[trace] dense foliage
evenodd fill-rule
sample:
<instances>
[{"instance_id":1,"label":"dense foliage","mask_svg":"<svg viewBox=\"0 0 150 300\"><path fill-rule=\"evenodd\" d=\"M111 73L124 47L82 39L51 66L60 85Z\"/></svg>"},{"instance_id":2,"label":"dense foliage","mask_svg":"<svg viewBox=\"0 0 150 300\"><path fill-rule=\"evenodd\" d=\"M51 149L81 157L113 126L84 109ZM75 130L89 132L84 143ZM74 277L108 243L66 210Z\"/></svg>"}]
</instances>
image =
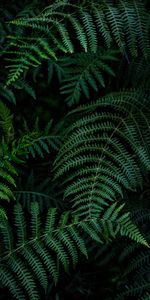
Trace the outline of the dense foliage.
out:
<instances>
[{"instance_id":1,"label":"dense foliage","mask_svg":"<svg viewBox=\"0 0 150 300\"><path fill-rule=\"evenodd\" d=\"M136 0L80 0L76 1L66 0L45 1L36 0L21 2L13 1L9 2L3 1L0 8L0 45L1 49L0 84L0 241L0 299L43 299L64 300L68 299L141 300L150 300L150 203L150 95L149 91L150 53L150 22L148 1Z\"/></svg>"}]
</instances>

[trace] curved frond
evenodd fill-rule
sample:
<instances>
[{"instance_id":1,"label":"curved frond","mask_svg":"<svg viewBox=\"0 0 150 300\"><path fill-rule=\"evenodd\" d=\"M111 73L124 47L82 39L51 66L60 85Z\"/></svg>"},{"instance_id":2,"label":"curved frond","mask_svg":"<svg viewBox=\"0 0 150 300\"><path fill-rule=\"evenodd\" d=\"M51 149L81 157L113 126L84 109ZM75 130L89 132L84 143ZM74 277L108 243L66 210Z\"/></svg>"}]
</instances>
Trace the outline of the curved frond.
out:
<instances>
[{"instance_id":1,"label":"curved frond","mask_svg":"<svg viewBox=\"0 0 150 300\"><path fill-rule=\"evenodd\" d=\"M138 53L142 53L147 60L149 53L149 16L142 1L124 1L120 0L114 4L109 1L104 1L92 3L88 2L86 7L83 5L75 5L70 2L56 3L50 5L42 12L36 16L30 17L31 16L21 17L11 21L10 25L25 29L25 34L23 36L18 34L15 36L9 35L8 47L4 52L7 53L13 57L7 59L10 64L6 67L9 68L7 85L13 84L25 72L30 68L39 66L44 59L57 59L58 50L64 53L72 53L76 52L74 40L78 40L81 47L86 52L96 53L98 48L102 46L109 48L114 44L126 58L131 57L137 57ZM26 31L30 27L31 33L29 37ZM69 30L70 26L74 34L70 34Z\"/></svg>"},{"instance_id":2,"label":"curved frond","mask_svg":"<svg viewBox=\"0 0 150 300\"><path fill-rule=\"evenodd\" d=\"M58 279L60 262L67 272L70 261L75 266L78 261L79 251L87 257L86 241L87 237L99 243L107 242L115 238L118 234L128 236L142 244L148 246L147 242L142 236L135 225L132 224L128 214L122 212L123 205L117 207L116 203L111 206L97 218L85 219L80 220L75 215L73 216L68 212L64 212L61 216L58 223L58 214L55 208L49 210L46 218L46 222L42 221L38 204L35 202L31 204L31 222L27 225L21 205L17 204L14 211L15 217L15 233L6 219L2 219L0 228L3 246L3 252L0 259L0 278L2 286L8 288L12 295L18 299L21 293L21 299L25 299L27 295L31 299L40 299L37 286L37 283L46 291L50 277L56 283ZM44 227L42 223L45 223Z\"/></svg>"},{"instance_id":3,"label":"curved frond","mask_svg":"<svg viewBox=\"0 0 150 300\"><path fill-rule=\"evenodd\" d=\"M79 115L79 119L72 124L66 131L66 138L56 158L54 167L56 178L60 177L64 183L65 190L64 199L71 201L74 211L80 215L85 216L94 216L98 215L104 205L107 205L119 198L123 198L123 188L135 191L137 186L142 185L142 179L146 171L150 169L150 155L147 143L150 139L150 132L148 128L149 120L149 116L148 99L141 97L140 91L128 91L109 95L101 99L94 103L79 108L73 111L73 114Z\"/></svg>"}]
</instances>

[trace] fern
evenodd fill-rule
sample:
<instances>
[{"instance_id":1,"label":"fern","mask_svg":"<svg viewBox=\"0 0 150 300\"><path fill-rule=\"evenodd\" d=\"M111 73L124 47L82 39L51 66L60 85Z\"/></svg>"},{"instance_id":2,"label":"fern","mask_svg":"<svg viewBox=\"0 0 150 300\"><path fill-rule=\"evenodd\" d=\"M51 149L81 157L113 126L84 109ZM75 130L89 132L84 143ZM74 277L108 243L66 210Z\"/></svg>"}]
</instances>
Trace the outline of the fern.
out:
<instances>
[{"instance_id":1,"label":"fern","mask_svg":"<svg viewBox=\"0 0 150 300\"><path fill-rule=\"evenodd\" d=\"M115 41L119 47L122 53L123 52L124 52L125 47L124 42L124 34L123 25L124 25L120 17L120 13L118 9L110 5L107 5L106 3L106 17L108 21L109 25L110 23L112 33ZM129 35L130 35L128 28L127 28ZM131 37L132 39L132 36Z\"/></svg>"},{"instance_id":2,"label":"fern","mask_svg":"<svg viewBox=\"0 0 150 300\"><path fill-rule=\"evenodd\" d=\"M10 111L7 107L3 102L0 102L0 127L1 127L3 131L3 135L5 138L8 144L13 138L14 132L12 121L13 119L13 117L10 112Z\"/></svg>"},{"instance_id":3,"label":"fern","mask_svg":"<svg viewBox=\"0 0 150 300\"><path fill-rule=\"evenodd\" d=\"M21 156L21 153L26 155L26 158L28 158L30 154L34 159L37 155L39 156L43 158L44 158L45 154L49 154L52 148L53 149L58 149L61 143L61 140L59 136L54 134L54 135L50 133L52 124L51 120L47 125L46 128L42 131L40 131L38 124L35 124L35 129L31 132L30 132L28 127L25 123L25 127L26 132L22 133L22 136L18 139L13 141L13 155L15 155L19 152Z\"/></svg>"},{"instance_id":4,"label":"fern","mask_svg":"<svg viewBox=\"0 0 150 300\"><path fill-rule=\"evenodd\" d=\"M16 99L14 93L11 89L7 88L1 83L0 86L0 93L2 100L6 99L10 102L16 104Z\"/></svg>"},{"instance_id":5,"label":"fern","mask_svg":"<svg viewBox=\"0 0 150 300\"><path fill-rule=\"evenodd\" d=\"M146 38L149 31L149 19L148 14L146 17L146 13L143 6L142 2L138 2L137 4L137 1L133 0L133 2L135 14L139 21L136 28L136 32L137 36L138 44L146 59L148 57L149 51L149 43L147 39L147 37L145 40L145 36Z\"/></svg>"},{"instance_id":6,"label":"fern","mask_svg":"<svg viewBox=\"0 0 150 300\"><path fill-rule=\"evenodd\" d=\"M47 77L48 84L50 83L53 77L53 75L55 75L56 74L58 78L59 82L61 82L64 76L65 71L63 67L62 60L60 59L56 61L55 61L51 59L49 59L47 63L47 68L48 66L47 70L48 71L47 74L48 79Z\"/></svg>"},{"instance_id":7,"label":"fern","mask_svg":"<svg viewBox=\"0 0 150 300\"><path fill-rule=\"evenodd\" d=\"M107 51L101 49L95 54L89 53L85 54L83 53L78 54L73 57L65 59L63 64L65 73L64 78L62 82L61 93L69 95L66 99L69 106L78 103L83 92L86 98L90 98L90 90L92 87L97 93L99 89L105 87L105 82L103 72L105 72L111 76L116 76L112 69L108 64L109 61L117 61L117 56L116 58L117 51L111 49Z\"/></svg>"},{"instance_id":8,"label":"fern","mask_svg":"<svg viewBox=\"0 0 150 300\"><path fill-rule=\"evenodd\" d=\"M41 224L41 222L38 203L34 202L31 206L31 212L30 235L28 234L29 226L27 226L23 211L21 205L16 205L14 210L15 218L15 229L17 233L17 241L10 226L6 219L2 219L2 226L0 228L3 239L4 252L1 258L0 273L0 277L2 285L7 287L15 299L18 298L25 299L27 293L29 299L40 299L36 285L36 281L40 285L42 289L46 291L48 284L48 279L50 275L56 284L58 277L58 265L60 262L67 271L70 259L75 267L78 260L78 251L82 252L87 258L86 239L82 237L87 235L94 240L101 243L101 236L105 241L109 238L114 238L118 233L127 235L145 245L147 245L147 243L137 229L131 222L127 213L123 214L121 213L123 206L116 208L116 204L111 205L100 218L80 220L74 216L69 216L69 212L63 212L58 223L58 219L56 209L49 209L44 227ZM123 233L125 226L129 228Z\"/></svg>"},{"instance_id":9,"label":"fern","mask_svg":"<svg viewBox=\"0 0 150 300\"><path fill-rule=\"evenodd\" d=\"M0 199L3 200L10 202L11 199L15 199L14 192L14 188L16 187L16 183L17 173L14 163L16 159L16 157L12 155L8 148L8 146L3 142L1 142L0 159ZM4 213L3 208L0 208L0 214L4 215Z\"/></svg>"},{"instance_id":10,"label":"fern","mask_svg":"<svg viewBox=\"0 0 150 300\"><path fill-rule=\"evenodd\" d=\"M148 103L145 97L142 96L143 101L141 103L141 96L140 91L131 91L111 94L101 99L94 103L84 106L73 111L73 113L80 116L78 120L66 130L66 136L64 144L61 148L55 161L55 169L56 178L60 177L63 181L65 190L64 199L70 199L73 209L79 214L85 216L96 216L103 205L107 205L119 197L123 197L123 188L135 191L137 186L142 184L142 178L145 173L150 167L150 158L147 143L150 139L147 127L149 123ZM64 180L64 176L67 178Z\"/></svg>"},{"instance_id":11,"label":"fern","mask_svg":"<svg viewBox=\"0 0 150 300\"><path fill-rule=\"evenodd\" d=\"M95 7L93 7L93 16L97 26L98 32L100 32L100 35L103 37L104 41L105 42L107 47L110 48L112 42L112 38L111 33L109 29L108 25L106 21L105 14L105 12L103 8L103 4L102 6L101 4L100 9L98 9Z\"/></svg>"},{"instance_id":12,"label":"fern","mask_svg":"<svg viewBox=\"0 0 150 300\"><path fill-rule=\"evenodd\" d=\"M133 296L137 296L137 294L140 298L138 299L142 299L143 294L145 289L147 290L148 289L149 291L149 283L144 280L140 281L139 282L137 281L134 285L133 284L131 288L130 285L127 289L126 287L126 292L122 293L123 294L119 296L119 295L115 298L118 300L126 299L126 297L131 295ZM147 300L150 298L146 298ZM145 294L148 295L148 293Z\"/></svg>"},{"instance_id":13,"label":"fern","mask_svg":"<svg viewBox=\"0 0 150 300\"><path fill-rule=\"evenodd\" d=\"M6 218L7 220L7 216L6 212L3 207L0 206L0 221L2 218ZM0 228L2 225L3 224L0 224Z\"/></svg>"},{"instance_id":14,"label":"fern","mask_svg":"<svg viewBox=\"0 0 150 300\"><path fill-rule=\"evenodd\" d=\"M1 156L0 161L0 177L2 181L1 180L0 187L0 197L3 201L4 200L10 201L10 198L14 198L13 192L12 190L16 185L14 178L17 174L16 170L15 169L12 165L11 163L6 160L4 160Z\"/></svg>"},{"instance_id":15,"label":"fern","mask_svg":"<svg viewBox=\"0 0 150 300\"><path fill-rule=\"evenodd\" d=\"M16 39L14 36L14 40L13 42L13 37L11 37L10 36L11 40L10 46L16 48L17 46L18 50L17 52L12 50L7 50L7 53L11 55L16 55L17 53L17 58L8 58L7 60L12 62L13 64L10 66L11 68L8 80L6 84L9 85L13 82L14 82L20 78L22 72L29 69L29 67L38 67L41 63L41 59L50 59L48 58L53 57L56 59L55 53L54 52L50 47L45 39L39 38L32 38L28 39L27 37L27 43L23 38L23 42L20 37L21 43L18 39L16 43Z\"/></svg>"},{"instance_id":16,"label":"fern","mask_svg":"<svg viewBox=\"0 0 150 300\"><path fill-rule=\"evenodd\" d=\"M10 152L9 145L10 144L12 140L14 135L14 131L12 121L13 117L11 114L9 109L1 102L0 103L0 127L1 131L0 150L0 199L3 200L10 201L10 199L14 198L13 188L17 186L15 181L17 173L14 166L13 165L14 159L11 154ZM1 206L0 209L0 216L6 217L5 211Z\"/></svg>"},{"instance_id":17,"label":"fern","mask_svg":"<svg viewBox=\"0 0 150 300\"><path fill-rule=\"evenodd\" d=\"M39 66L44 59L55 58L56 60L58 49L63 53L74 53L76 50L74 46L74 42L68 30L68 26L72 26L74 33L84 51L96 53L98 47L105 43L108 48L115 43L125 58L129 55L135 57L138 55L138 48L141 51L146 59L148 58L149 48L149 39L148 34L149 28L148 15L142 2L140 1L124 1L120 0L115 6L111 2L101 1L101 4L97 3L88 3L87 7L75 5L67 2L54 3L37 16L19 18L10 22L20 28L31 28L31 36L23 36L19 35L9 36L10 40L8 48L5 52L12 55L12 58L7 58L11 65L8 65L9 71L7 85L12 84L25 72L30 68ZM104 43L98 42L104 39ZM43 35L39 37L39 32Z\"/></svg>"},{"instance_id":18,"label":"fern","mask_svg":"<svg viewBox=\"0 0 150 300\"><path fill-rule=\"evenodd\" d=\"M133 299L144 300L150 298L150 274L149 269L150 261L149 208L150 134L149 59L150 55L149 38L150 25L148 0L101 0L85 1L55 0L46 7L44 2L37 0L16 4L14 0L10 5L6 3L0 9L1 52L0 87L1 100L0 105L0 234L0 284L1 292L15 299L66 299L69 293L70 298L93 298L99 293L103 299ZM33 117L39 115L36 120L34 125ZM102 277L101 287L98 279Z\"/></svg>"},{"instance_id":19,"label":"fern","mask_svg":"<svg viewBox=\"0 0 150 300\"><path fill-rule=\"evenodd\" d=\"M150 272L149 274L150 253L149 249L147 250L142 247L139 247L139 244L132 242L129 245L125 243L120 252L119 257L119 264L125 265L123 275L126 279L126 285L125 289L122 289L122 285L120 286L119 291L115 299L127 299L127 297L131 296L135 297L140 300L145 299L149 299L149 290L150 286L149 279ZM133 213L132 217L135 223L142 228L142 231L148 242L150 238L147 228L148 224L147 221L150 217L150 213L148 209L144 209L140 208Z\"/></svg>"},{"instance_id":20,"label":"fern","mask_svg":"<svg viewBox=\"0 0 150 300\"><path fill-rule=\"evenodd\" d=\"M2 129L2 133L3 135L1 140L0 163L0 180L1 178L0 187L0 199L10 201L11 198L15 198L14 193L14 187L16 187L16 181L18 173L16 169L16 164L24 163L27 158L31 155L34 157L38 155L43 158L46 153L50 153L51 149L55 149L55 150L59 147L61 143L61 139L57 136L50 133L52 124L52 121L48 123L46 127L43 132L40 132L39 127L36 121L33 132L29 132L27 125L25 129L26 131L21 138L16 139L12 122L13 117L10 113L10 111L1 101L0 106L0 118L3 120L0 120L0 126ZM43 194L43 197L49 198L47 194ZM36 192L32 194L34 198L36 196ZM37 198L40 194L37 190L37 196ZM29 193L24 193L28 197ZM3 212L1 209L1 213L3 216ZM30 193L31 198L32 193ZM42 192L41 196L42 197Z\"/></svg>"},{"instance_id":21,"label":"fern","mask_svg":"<svg viewBox=\"0 0 150 300\"><path fill-rule=\"evenodd\" d=\"M134 22L136 17L136 13L134 12L133 11L132 3L127 6L125 1L120 1L119 6L121 12L122 10L122 12L121 16L123 20L126 25L127 31L125 33L129 49L132 54L136 57L137 55L137 48L136 35L134 34L135 30L135 22Z\"/></svg>"}]
</instances>

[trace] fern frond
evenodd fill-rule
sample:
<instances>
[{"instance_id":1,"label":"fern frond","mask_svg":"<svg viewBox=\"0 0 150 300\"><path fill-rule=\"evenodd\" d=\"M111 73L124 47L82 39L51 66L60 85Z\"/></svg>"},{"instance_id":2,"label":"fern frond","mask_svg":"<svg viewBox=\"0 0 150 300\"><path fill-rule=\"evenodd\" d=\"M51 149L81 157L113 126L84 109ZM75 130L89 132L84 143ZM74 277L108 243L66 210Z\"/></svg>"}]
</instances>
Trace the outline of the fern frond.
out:
<instances>
[{"instance_id":1,"label":"fern frond","mask_svg":"<svg viewBox=\"0 0 150 300\"><path fill-rule=\"evenodd\" d=\"M87 38L84 31L83 27L78 19L70 15L68 15L68 18L69 20L76 32L77 38L79 41L85 52L89 51L88 50L88 43ZM96 47L96 41L94 38L94 44L95 42L94 49L95 51ZM92 41L91 42L92 44Z\"/></svg>"},{"instance_id":2,"label":"fern frond","mask_svg":"<svg viewBox=\"0 0 150 300\"><path fill-rule=\"evenodd\" d=\"M118 9L112 5L110 5L106 4L107 9L106 10L106 17L109 24L111 28L111 31L115 41L119 47L122 53L123 52L124 52L125 47L124 40L124 36L123 23L120 17L120 14Z\"/></svg>"},{"instance_id":3,"label":"fern frond","mask_svg":"<svg viewBox=\"0 0 150 300\"><path fill-rule=\"evenodd\" d=\"M16 104L16 99L14 93L11 89L7 88L1 83L0 84L0 95L2 98L3 101L3 98L8 100L10 103Z\"/></svg>"},{"instance_id":4,"label":"fern frond","mask_svg":"<svg viewBox=\"0 0 150 300\"><path fill-rule=\"evenodd\" d=\"M97 27L98 30L102 36L108 48L110 48L112 41L112 39L110 31L108 27L108 25L106 21L105 14L103 13L105 13L102 8L98 9L95 7L93 7L93 16L95 20Z\"/></svg>"},{"instance_id":5,"label":"fern frond","mask_svg":"<svg viewBox=\"0 0 150 300\"><path fill-rule=\"evenodd\" d=\"M62 82L61 94L69 95L66 99L69 106L78 103L83 92L86 98L90 98L90 90L91 88L97 91L102 87L105 87L105 82L103 73L107 73L111 76L115 76L115 74L107 62L112 61L117 61L117 56L116 58L117 51L109 49L108 51L104 51L101 48L96 54L88 53L87 54L81 53L74 56L64 60L63 67L64 65L64 78Z\"/></svg>"},{"instance_id":6,"label":"fern frond","mask_svg":"<svg viewBox=\"0 0 150 300\"><path fill-rule=\"evenodd\" d=\"M15 279L14 280L13 272L12 274L8 274L8 272L6 272L5 268L1 267L0 270L0 272L1 284L8 288L8 289L12 295L13 295L14 299L22 300L26 300L25 295L23 295L23 290L19 287L18 286Z\"/></svg>"},{"instance_id":7,"label":"fern frond","mask_svg":"<svg viewBox=\"0 0 150 300\"><path fill-rule=\"evenodd\" d=\"M108 205L108 203L115 201L116 197L122 197L123 192L123 188L129 189L134 191L138 185L141 185L143 176L146 170L150 170L150 156L146 141L150 141L150 133L147 129L149 122L149 115L148 100L142 96L143 101L141 101L140 91L128 91L130 92L110 94L94 103L75 109L72 114L78 115L80 119L75 122L66 130L64 144L61 148L56 158L54 167L56 178L60 177L64 183L65 190L64 199L70 199L73 209L80 214L87 216L96 216L98 213L98 206L100 211L104 205Z\"/></svg>"},{"instance_id":8,"label":"fern frond","mask_svg":"<svg viewBox=\"0 0 150 300\"><path fill-rule=\"evenodd\" d=\"M7 220L7 216L6 212L3 207L0 206L0 221L2 217L3 218L6 218ZM0 225L1 227L1 223Z\"/></svg>"},{"instance_id":9,"label":"fern frond","mask_svg":"<svg viewBox=\"0 0 150 300\"><path fill-rule=\"evenodd\" d=\"M10 201L11 198L15 198L14 195L13 190L15 186L16 188L16 183L14 177L16 177L17 173L14 166L9 162L6 160L1 156L0 159L0 181L1 179L0 186L0 199Z\"/></svg>"},{"instance_id":10,"label":"fern frond","mask_svg":"<svg viewBox=\"0 0 150 300\"><path fill-rule=\"evenodd\" d=\"M149 56L149 28L148 13L145 8L144 4L140 1L125 1L119 0L115 5L108 1L101 1L101 3L88 3L86 7L83 5L75 5L68 2L62 4L60 3L54 3L37 16L19 18L10 22L10 28L12 24L25 29L30 27L31 31L30 37L25 31L24 36L19 35L9 36L10 40L8 43L8 47L5 52L12 55L12 58L8 58L10 65L6 66L9 70L7 85L12 84L18 79L19 79L22 73L33 67L37 67L41 64L43 60L51 58L56 59L58 50L59 50L63 53L72 53L76 52L74 41L77 38L81 46L85 52L89 52L96 53L99 46L101 46L105 43L108 49L111 46L116 45L119 50L126 58L131 57L137 57L139 53L142 53L146 60ZM73 32L72 36L68 29L71 25ZM102 44L102 39L105 42ZM39 36L41 32L42 37Z\"/></svg>"},{"instance_id":11,"label":"fern frond","mask_svg":"<svg viewBox=\"0 0 150 300\"><path fill-rule=\"evenodd\" d=\"M127 41L130 52L131 53L132 53L134 57L137 57L137 45L135 31L135 23L136 13L133 11L132 4L127 6L126 2L120 0L119 5L120 10L122 13L121 18L122 16L123 21L126 25L126 31L124 31Z\"/></svg>"},{"instance_id":12,"label":"fern frond","mask_svg":"<svg viewBox=\"0 0 150 300\"><path fill-rule=\"evenodd\" d=\"M62 65L61 64L61 60L59 61L58 59L57 62L53 60L49 59L47 63L48 67L48 82L49 84L54 74L56 74L58 78L59 82L61 82L63 77L64 77L64 70Z\"/></svg>"},{"instance_id":13,"label":"fern frond","mask_svg":"<svg viewBox=\"0 0 150 300\"><path fill-rule=\"evenodd\" d=\"M149 299L149 277L150 273L149 270L150 256L150 252L148 248L142 248L138 243L131 242L130 244L124 243L119 255L119 264L124 265L123 277L126 278L126 286L124 290L124 284L120 286L119 291L115 299L126 299L130 296L136 297L136 299ZM150 238L147 228L148 223L146 222L149 220L150 214L149 210L140 208L140 209L134 211L132 215L132 219L134 220L134 223L141 227L143 234L148 242Z\"/></svg>"},{"instance_id":14,"label":"fern frond","mask_svg":"<svg viewBox=\"0 0 150 300\"><path fill-rule=\"evenodd\" d=\"M143 53L145 58L149 58L148 57L150 53L149 48L149 43L147 39L147 35L149 31L149 17L144 8L144 6L142 2L133 0L133 8L135 12L136 18L138 18L138 22L136 28L136 33L138 44L142 52Z\"/></svg>"},{"instance_id":15,"label":"fern frond","mask_svg":"<svg viewBox=\"0 0 150 300\"><path fill-rule=\"evenodd\" d=\"M128 296L132 296L135 297L136 296L140 297L139 299L141 299L141 296L142 296L145 290L149 290L149 282L148 282L143 279L143 280L138 282L138 281L133 284L133 285L126 287L125 291L123 292L114 299L119 300L123 300L127 299ZM146 298L147 300L150 298Z\"/></svg>"},{"instance_id":16,"label":"fern frond","mask_svg":"<svg viewBox=\"0 0 150 300\"><path fill-rule=\"evenodd\" d=\"M7 86L11 84L11 82L13 82L19 79L22 72L29 69L29 67L37 67L41 64L41 60L46 59L46 60L52 57L56 60L56 55L54 51L49 44L46 39L42 38L29 38L25 39L20 37L18 41L15 36L11 36L9 37L10 41L10 49L5 52L9 54L9 55L13 55L17 57L15 58L7 58L7 61L11 61L13 65L9 66L8 64L7 68L10 68L8 80L6 84ZM15 50L17 47L18 51Z\"/></svg>"},{"instance_id":17,"label":"fern frond","mask_svg":"<svg viewBox=\"0 0 150 300\"><path fill-rule=\"evenodd\" d=\"M31 157L35 157L37 155L41 156L43 158L45 154L46 153L50 154L51 149L57 149L58 147L61 143L60 137L56 135L54 135L50 133L51 127L51 123L50 121L50 126L47 126L43 132L40 132L40 131L38 127L34 130L31 132L22 134L22 137L19 139L14 141L13 143L14 147L13 154L15 155L22 152L22 153L26 154L26 158L27 156L28 158L29 154L33 156Z\"/></svg>"},{"instance_id":18,"label":"fern frond","mask_svg":"<svg viewBox=\"0 0 150 300\"><path fill-rule=\"evenodd\" d=\"M10 111L7 107L3 102L0 102L0 127L2 128L4 137L5 137L7 142L9 143L12 138L13 140L13 115L11 115Z\"/></svg>"},{"instance_id":19,"label":"fern frond","mask_svg":"<svg viewBox=\"0 0 150 300\"><path fill-rule=\"evenodd\" d=\"M133 225L129 218L128 213L122 213L123 205L117 207L116 203L111 206L97 218L80 219L75 215L71 216L70 212L64 212L61 216L58 223L58 214L55 208L53 209L49 209L45 222L41 218L38 204L35 202L31 204L31 218L30 225L26 222L22 208L19 204L15 206L15 234L7 219L2 219L0 228L4 249L0 261L0 277L2 286L7 287L15 298L22 290L22 299L24 299L26 293L29 299L40 299L38 293L37 282L46 291L49 279L51 276L55 283L58 281L58 266L60 262L67 272L68 269L70 258L74 267L78 261L78 250L87 257L86 241L86 236L91 237L89 238L100 243L114 239L119 234L126 234L125 230L123 231L125 222L128 223L128 236L138 241L144 245L149 246L137 228L134 236L130 233L133 229ZM13 273L15 276L11 277ZM6 279L9 278L10 282Z\"/></svg>"},{"instance_id":20,"label":"fern frond","mask_svg":"<svg viewBox=\"0 0 150 300\"><path fill-rule=\"evenodd\" d=\"M78 254L77 256L76 238L78 238L78 234L74 228L77 224L72 224L71 229L67 231L66 218L62 217L63 224L61 220L60 225L56 225L56 209L49 210L44 231L41 229L39 218L39 208L37 203L33 203L31 212L32 216L31 224L32 232L32 238L27 239L26 230L25 231L26 223L24 220L24 215L21 206L17 205L15 208L15 214L16 218L15 224L17 231L17 236L18 236L16 244L17 248L12 250L13 244L12 232L11 231L7 221L2 220L3 226L1 230L6 253L4 258L2 258L0 269L0 275L2 284L8 288L14 297L21 287L24 287L30 299L39 299L39 295L37 295L37 290L35 287L35 278L46 291L49 275L50 273L56 283L58 279L57 258L61 261L65 268L68 268L68 254L70 254L74 265L77 261ZM85 255L85 241L80 236L77 244ZM56 253L56 259L51 255L50 251ZM15 272L15 278L12 279L12 272ZM20 256L16 259L15 253ZM7 262L5 265L4 262L7 257ZM25 297L22 290L22 298ZM10 284L7 279L9 277ZM34 272L34 277L31 273ZM6 268L8 264L9 269ZM32 290L35 289L35 292Z\"/></svg>"},{"instance_id":21,"label":"fern frond","mask_svg":"<svg viewBox=\"0 0 150 300\"><path fill-rule=\"evenodd\" d=\"M84 27L86 31L87 36L89 41L89 45L90 51L96 53L97 49L97 35L95 25L94 25L92 16L88 13L87 12L83 12L82 14L81 12L81 19L84 25Z\"/></svg>"}]
</instances>

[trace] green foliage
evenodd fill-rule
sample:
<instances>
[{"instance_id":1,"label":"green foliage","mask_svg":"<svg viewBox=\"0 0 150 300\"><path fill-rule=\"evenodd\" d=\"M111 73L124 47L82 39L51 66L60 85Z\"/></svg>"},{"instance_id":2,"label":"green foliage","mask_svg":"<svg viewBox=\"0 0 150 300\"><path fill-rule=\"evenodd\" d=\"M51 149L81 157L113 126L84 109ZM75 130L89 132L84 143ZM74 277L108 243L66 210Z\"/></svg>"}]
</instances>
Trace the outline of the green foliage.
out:
<instances>
[{"instance_id":1,"label":"green foliage","mask_svg":"<svg viewBox=\"0 0 150 300\"><path fill-rule=\"evenodd\" d=\"M6 218L7 220L7 216L5 211L2 206L1 208L0 206L0 221L2 218ZM3 224L0 224L0 228L2 225Z\"/></svg>"},{"instance_id":2,"label":"green foliage","mask_svg":"<svg viewBox=\"0 0 150 300\"><path fill-rule=\"evenodd\" d=\"M30 155L34 158L38 155L44 157L44 153L50 153L50 149L57 149L58 145L60 145L61 141L58 136L50 134L52 124L51 120L47 125L44 130L40 132L37 121L35 124L34 129L31 133L28 128L25 124L25 131L22 136L16 139L14 135L14 130L12 120L13 122L13 117L10 112L6 105L1 102L0 105L0 127L2 130L1 146L0 157L0 176L1 180L0 185L0 199L10 201L11 198L15 198L13 189L16 187L16 183L17 171L14 164L17 163L23 163ZM0 210L2 214L3 216L3 210Z\"/></svg>"},{"instance_id":3,"label":"green foliage","mask_svg":"<svg viewBox=\"0 0 150 300\"><path fill-rule=\"evenodd\" d=\"M104 77L102 73L105 72L111 76L115 76L115 73L109 65L110 62L118 60L116 56L118 52L113 49L106 50L100 49L95 53L90 52L77 54L68 58L64 59L63 65L64 69L64 77L62 83L61 93L69 95L66 99L69 106L78 103L81 96L81 91L85 96L86 98L90 99L90 90L92 87L97 93L100 87L105 87L105 82Z\"/></svg>"},{"instance_id":4,"label":"green foliage","mask_svg":"<svg viewBox=\"0 0 150 300\"><path fill-rule=\"evenodd\" d=\"M150 25L148 1L134 0L106 0L86 1L54 0L45 8L46 3L38 0L17 3L13 0L11 4L4 2L0 8L0 45L1 49L0 84L0 211L0 293L5 300L11 297L18 300L25 299L100 299L111 300L128 299L146 300L150 298L150 281L149 265L150 257L149 214L150 187L150 103L149 90L150 50L149 35Z\"/></svg>"},{"instance_id":5,"label":"green foliage","mask_svg":"<svg viewBox=\"0 0 150 300\"><path fill-rule=\"evenodd\" d=\"M0 199L3 200L10 201L10 199L14 198L13 190L16 186L15 179L17 173L14 166L13 167L13 162L14 160L9 150L8 144L10 143L13 138L13 133L12 116L10 113L9 109L1 102L0 103L0 127L1 131L0 148ZM0 208L0 216L5 217L6 217L5 211L1 206Z\"/></svg>"},{"instance_id":6,"label":"green foliage","mask_svg":"<svg viewBox=\"0 0 150 300\"><path fill-rule=\"evenodd\" d=\"M126 235L147 246L147 243L139 232L137 228L130 220L128 213L120 214L123 208L123 205L117 208L116 203L109 207L101 217L96 219L86 219L80 220L74 216L69 215L69 212L64 212L58 221L56 208L48 210L46 221L43 229L41 222L39 207L37 203L33 202L31 206L31 219L30 226L26 224L26 220L22 208L20 204L16 205L14 210L15 220L15 230L17 234L17 238L13 236L13 233L10 225L6 219L2 219L1 233L3 237L4 245L3 255L1 259L0 277L2 285L7 287L12 294L14 298L20 299L25 299L25 291L29 298L30 299L40 299L35 279L37 280L42 288L46 291L48 284L48 278L51 277L54 282L57 283L58 279L60 264L67 270L71 261L74 267L78 261L78 250L87 257L86 243L85 234L97 242L102 243L101 237L107 241L111 238L115 238L119 231L121 235ZM72 218L72 222L68 221Z\"/></svg>"},{"instance_id":7,"label":"green foliage","mask_svg":"<svg viewBox=\"0 0 150 300\"><path fill-rule=\"evenodd\" d=\"M145 58L148 58L149 48L149 25L147 12L141 1L125 1L119 0L116 6L113 5L113 1L97 1L94 3L88 3L86 7L81 3L77 5L72 4L68 1L55 2L38 15L33 17L27 16L13 20L10 23L25 29L32 29L31 36L16 34L15 36L9 35L9 45L5 53L13 56L6 59L11 63L7 67L9 70L7 85L13 84L22 74L32 67L38 67L43 60L51 58L57 59L57 54L58 50L67 53L74 53L76 50L74 46L74 42L68 29L71 27L73 31L73 36L78 40L81 47L86 52L90 52L97 53L98 47L101 46L101 39L108 49L112 45L116 44L123 55L137 57L138 51L142 52Z\"/></svg>"},{"instance_id":8,"label":"green foliage","mask_svg":"<svg viewBox=\"0 0 150 300\"><path fill-rule=\"evenodd\" d=\"M5 99L6 99L10 102L15 104L16 102L15 96L13 92L13 91L8 88L6 88L1 82L0 84L0 93L2 100Z\"/></svg>"},{"instance_id":9,"label":"green foliage","mask_svg":"<svg viewBox=\"0 0 150 300\"><path fill-rule=\"evenodd\" d=\"M123 277L127 277L127 282L126 286L124 290L122 290L122 285L120 286L120 290L118 293L117 297L114 299L127 299L128 296L135 296L140 298L137 298L141 300L144 299L149 299L149 289L150 285L149 278L150 274L149 269L149 265L150 253L149 249L146 249L142 247L139 247L139 245L134 243L129 244L131 245L126 245L121 251L120 255L119 256L119 263L122 264L126 264L126 268L125 266ZM139 209L134 213L133 217L136 223L143 227L143 232L145 232L147 241L148 241L150 237L147 234L146 226L146 222L149 221L150 217L150 211L145 209Z\"/></svg>"},{"instance_id":10,"label":"green foliage","mask_svg":"<svg viewBox=\"0 0 150 300\"><path fill-rule=\"evenodd\" d=\"M0 126L3 132L4 133L2 133L7 142L9 143L9 142L13 137L13 126L12 121L13 117L10 112L10 111L7 107L3 102L0 102Z\"/></svg>"},{"instance_id":11,"label":"green foliage","mask_svg":"<svg viewBox=\"0 0 150 300\"><path fill-rule=\"evenodd\" d=\"M55 161L56 178L61 176L65 186L64 199L69 198L76 213L85 216L93 216L97 215L103 206L108 205L117 198L123 197L123 188L135 191L137 186L142 184L142 175L147 174L146 170L150 169L149 149L147 147L147 143L150 139L149 131L146 130L149 123L149 108L148 99L140 90L136 92L135 90L111 94L101 99L94 103L79 108L73 111L71 115L76 114L76 121L67 128L65 135L65 140L64 144L61 148ZM82 117L78 117L82 112Z\"/></svg>"},{"instance_id":12,"label":"green foliage","mask_svg":"<svg viewBox=\"0 0 150 300\"><path fill-rule=\"evenodd\" d=\"M26 132L23 133L19 140L13 142L14 149L14 153L16 153L20 151L24 151L26 153L26 157L28 157L28 155L30 155L34 158L39 155L40 156L43 158L45 153L50 153L50 148L52 148L57 149L58 147L61 143L59 136L53 135L50 133L52 122L50 121L44 130L40 132L40 130L37 124L34 130L30 132L28 127L26 128Z\"/></svg>"}]
</instances>

